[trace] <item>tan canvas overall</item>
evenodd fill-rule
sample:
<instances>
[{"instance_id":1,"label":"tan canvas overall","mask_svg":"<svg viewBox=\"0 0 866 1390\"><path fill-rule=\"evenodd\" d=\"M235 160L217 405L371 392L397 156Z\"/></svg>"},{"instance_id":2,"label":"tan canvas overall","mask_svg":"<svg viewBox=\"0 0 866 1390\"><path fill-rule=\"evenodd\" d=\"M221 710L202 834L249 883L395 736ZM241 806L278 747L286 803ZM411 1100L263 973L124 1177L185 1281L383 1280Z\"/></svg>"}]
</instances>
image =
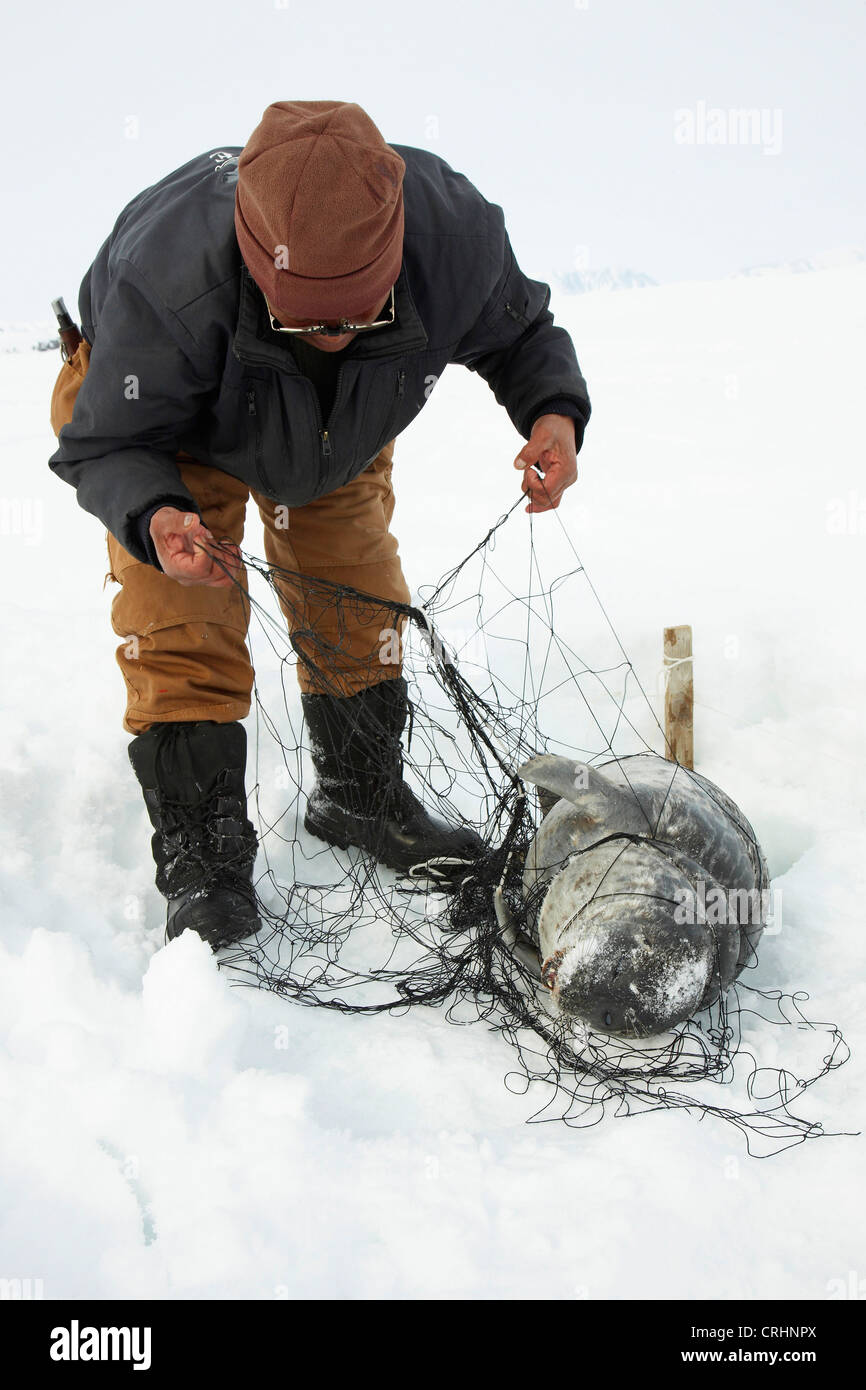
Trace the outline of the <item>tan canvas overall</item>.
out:
<instances>
[{"instance_id":1,"label":"tan canvas overall","mask_svg":"<svg viewBox=\"0 0 866 1390\"><path fill-rule=\"evenodd\" d=\"M124 729L137 734L160 722L204 720L228 722L245 717L250 709L253 671L246 640L249 618L245 572L241 572L241 587L182 586L150 565L137 561L108 533L110 578L120 586L110 608L113 630L122 640L116 656L128 690ZM264 524L266 560L268 564L373 594L387 602L409 603L410 597L398 555L398 543L389 530L394 504L391 478L394 444L392 440L362 474L341 489L298 508L288 509L253 491ZM400 627L388 607L338 602L310 585L278 580L281 606L297 649L310 660L298 660L297 675L302 691L348 695L402 672L393 659L396 643L381 640L382 631ZM176 456L181 475L214 538L242 543L249 488L242 482L181 452ZM90 348L85 340L61 368L51 398L51 423L56 435L72 418L76 396L88 368Z\"/></svg>"}]
</instances>

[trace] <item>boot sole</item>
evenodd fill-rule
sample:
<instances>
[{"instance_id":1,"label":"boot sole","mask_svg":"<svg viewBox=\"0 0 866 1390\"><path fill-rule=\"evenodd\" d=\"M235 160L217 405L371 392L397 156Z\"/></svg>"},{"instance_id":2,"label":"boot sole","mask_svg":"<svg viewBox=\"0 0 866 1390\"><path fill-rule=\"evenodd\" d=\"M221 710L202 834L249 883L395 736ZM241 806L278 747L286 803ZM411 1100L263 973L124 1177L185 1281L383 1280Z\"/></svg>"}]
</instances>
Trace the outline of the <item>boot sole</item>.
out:
<instances>
[{"instance_id":1,"label":"boot sole","mask_svg":"<svg viewBox=\"0 0 866 1390\"><path fill-rule=\"evenodd\" d=\"M194 932L215 951L230 946L238 945L246 939L255 935L262 929L262 922L257 912L254 919L246 918L239 921L233 919L230 911L223 910L223 924L209 929L205 921L196 923L194 910L185 914L192 920L184 921L184 913L182 908L171 921L166 920L165 944L188 931ZM179 919L180 927L175 928Z\"/></svg>"},{"instance_id":2,"label":"boot sole","mask_svg":"<svg viewBox=\"0 0 866 1390\"><path fill-rule=\"evenodd\" d=\"M253 927L240 936L225 934L215 937L203 934L194 927L185 927L171 936L166 932L165 944L190 931L198 935L209 945L213 952L230 947L240 945L249 938L258 934L262 930L261 921L258 926Z\"/></svg>"},{"instance_id":3,"label":"boot sole","mask_svg":"<svg viewBox=\"0 0 866 1390\"><path fill-rule=\"evenodd\" d=\"M305 816L304 827L310 834L332 847L345 851L352 849L356 849L375 858L377 862L397 872L408 872L409 867L402 862L396 862L372 848L350 840L345 834L331 829L326 824L318 823Z\"/></svg>"},{"instance_id":4,"label":"boot sole","mask_svg":"<svg viewBox=\"0 0 866 1390\"><path fill-rule=\"evenodd\" d=\"M408 862L403 859L397 860L368 847L349 840L346 836L310 819L305 814L304 827L310 834L332 847L345 851L352 848L372 856L378 863L398 873L405 874L420 880L429 877L432 882L443 886L451 880L435 872L435 863L448 861L452 858L446 855L432 856L428 862L431 866L429 874L412 872L416 869L421 869L422 865L416 861ZM465 872L469 873L471 861L467 860Z\"/></svg>"},{"instance_id":5,"label":"boot sole","mask_svg":"<svg viewBox=\"0 0 866 1390\"><path fill-rule=\"evenodd\" d=\"M339 833L320 823L315 823L305 815L304 828L308 833L328 844L332 847L345 851L351 848L356 848L365 853L374 853L374 851L350 841L345 835Z\"/></svg>"}]
</instances>

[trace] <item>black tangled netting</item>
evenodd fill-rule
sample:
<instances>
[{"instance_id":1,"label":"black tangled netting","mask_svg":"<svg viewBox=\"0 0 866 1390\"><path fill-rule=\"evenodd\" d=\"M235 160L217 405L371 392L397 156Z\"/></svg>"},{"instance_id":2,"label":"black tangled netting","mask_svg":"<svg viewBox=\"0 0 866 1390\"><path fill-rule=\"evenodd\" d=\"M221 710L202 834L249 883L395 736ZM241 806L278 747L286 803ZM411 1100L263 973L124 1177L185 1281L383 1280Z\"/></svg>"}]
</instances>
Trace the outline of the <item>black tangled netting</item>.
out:
<instances>
[{"instance_id":1,"label":"black tangled netting","mask_svg":"<svg viewBox=\"0 0 866 1390\"><path fill-rule=\"evenodd\" d=\"M403 1013L415 1005L442 1009L451 1024L485 1024L512 1045L514 1065L504 1080L509 1089L538 1099L530 1119L586 1127L605 1118L677 1108L727 1121L743 1134L749 1154L764 1158L827 1131L791 1108L816 1081L848 1060L849 1051L836 1025L811 1021L802 1010L808 996L738 983L709 1008L662 1038L633 1041L598 1034L557 1017L532 955L519 938L531 919L521 891L522 860L546 808L514 770L538 752L559 753L592 765L665 746L653 707L569 539L569 570L545 583L532 533L505 525L525 499L521 496L471 553L415 605L388 605L357 591L276 568L245 553L246 570L258 572L278 597L284 614L250 594L258 743L255 792L264 869L255 883L263 930L223 960L237 982L269 989L298 1004L354 1013ZM392 873L358 850L337 851L303 830L303 812L314 777L294 674L301 661L327 693L331 669L352 669L349 634L360 621L379 626L381 661L395 632L401 632L412 714L403 740L406 778L429 810L452 823L465 822L480 829L486 848L480 861L448 884ZM761 1055L776 1049L767 1025L774 1025L794 1056L787 1065L761 1063ZM493 903L497 887L519 935L507 940ZM577 631L588 651L606 655L595 665L565 640ZM515 594L512 583L521 563L527 565L525 592ZM331 641L323 639L315 616L331 613ZM715 1097L723 1084L740 1098L728 1105ZM277 660L260 661L262 640Z\"/></svg>"}]
</instances>

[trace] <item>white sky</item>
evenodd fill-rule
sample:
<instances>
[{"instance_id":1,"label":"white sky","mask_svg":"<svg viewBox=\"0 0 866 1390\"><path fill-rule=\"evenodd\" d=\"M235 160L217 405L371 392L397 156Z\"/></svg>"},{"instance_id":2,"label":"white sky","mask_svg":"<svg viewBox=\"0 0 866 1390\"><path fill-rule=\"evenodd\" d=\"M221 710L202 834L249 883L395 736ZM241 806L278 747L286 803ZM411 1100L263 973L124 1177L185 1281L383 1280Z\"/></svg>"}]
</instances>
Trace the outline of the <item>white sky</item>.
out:
<instances>
[{"instance_id":1,"label":"white sky","mask_svg":"<svg viewBox=\"0 0 866 1390\"><path fill-rule=\"evenodd\" d=\"M245 140L270 101L290 98L355 100L365 107L388 140L433 148L504 207L515 248L526 273L549 280L587 256L590 267L629 266L663 280L714 278L751 264L808 256L841 246L866 247L866 198L862 145L866 110L866 8L861 0L447 0L418 4L381 0L142 0L137 4L105 0L43 0L8 12L0 86L6 146L0 320L48 318L50 299L60 292L75 303L81 277L123 206L134 194L198 152ZM701 104L725 109L749 107L781 112L781 152L767 155L760 145L682 145L674 139L675 111ZM130 116L138 122L138 136L130 140Z\"/></svg>"}]
</instances>

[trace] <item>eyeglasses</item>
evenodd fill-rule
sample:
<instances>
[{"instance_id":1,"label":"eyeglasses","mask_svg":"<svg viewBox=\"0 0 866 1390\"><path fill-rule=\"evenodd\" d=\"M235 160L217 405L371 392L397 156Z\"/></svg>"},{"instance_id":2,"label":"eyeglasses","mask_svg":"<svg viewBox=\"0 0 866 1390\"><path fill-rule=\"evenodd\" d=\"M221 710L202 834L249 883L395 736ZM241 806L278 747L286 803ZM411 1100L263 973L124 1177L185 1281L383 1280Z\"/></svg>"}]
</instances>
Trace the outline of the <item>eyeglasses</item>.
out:
<instances>
[{"instance_id":1,"label":"eyeglasses","mask_svg":"<svg viewBox=\"0 0 866 1390\"><path fill-rule=\"evenodd\" d=\"M348 332L357 333L393 324L395 320L395 286L391 287L388 309L388 317L365 323L354 323L342 318L337 326L319 324L303 327L286 327L277 322L266 296L264 296L272 329L276 332L297 335L317 335L331 337L338 337Z\"/></svg>"}]
</instances>

